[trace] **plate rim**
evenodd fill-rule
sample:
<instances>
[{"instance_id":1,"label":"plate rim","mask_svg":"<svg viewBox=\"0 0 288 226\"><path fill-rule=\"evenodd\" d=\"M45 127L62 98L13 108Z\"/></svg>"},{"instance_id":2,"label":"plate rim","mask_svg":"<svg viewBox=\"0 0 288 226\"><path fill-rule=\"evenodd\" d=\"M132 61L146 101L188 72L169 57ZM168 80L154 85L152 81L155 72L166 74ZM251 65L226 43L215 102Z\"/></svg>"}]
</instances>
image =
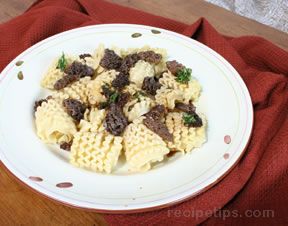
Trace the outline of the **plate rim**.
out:
<instances>
[{"instance_id":1,"label":"plate rim","mask_svg":"<svg viewBox=\"0 0 288 226\"><path fill-rule=\"evenodd\" d=\"M209 47L198 41L178 33L168 30L151 26L135 24L119 23L112 23L108 24L104 24L84 26L68 30L54 35L40 41L26 49L7 64L0 74L7 70L8 70L9 64L11 69L16 59L21 59L22 56L40 45L62 36L76 31L83 30L89 28L98 27L121 26L132 26L136 28L144 29L157 30L164 31L175 35L182 38L188 39L193 42L207 50L213 53L222 60L237 73L237 77L243 84L247 92L248 96L246 97L249 105L252 112L248 111L248 120L250 116L251 124L251 130L244 148L239 156L229 168L219 177L213 182L203 188L197 192L193 193L182 198L176 199L167 203L153 206L149 207L140 208L136 207L133 209L103 209L91 207L87 207L79 206L76 204L67 202L63 200L60 200L55 197L33 187L27 182L18 177L7 165L11 165L4 162L1 158L0 161L6 170L8 172L18 181L26 187L38 194L51 200L74 208L96 212L113 214L146 212L165 208L170 206L175 205L188 200L206 191L218 183L228 175L232 171L239 161L243 156L250 142L252 135L254 124L254 112L250 93L247 86L238 72L227 60L218 53ZM4 78L0 78L0 84ZM2 155L0 150L0 156ZM14 167L10 166L14 169L15 171Z\"/></svg>"}]
</instances>

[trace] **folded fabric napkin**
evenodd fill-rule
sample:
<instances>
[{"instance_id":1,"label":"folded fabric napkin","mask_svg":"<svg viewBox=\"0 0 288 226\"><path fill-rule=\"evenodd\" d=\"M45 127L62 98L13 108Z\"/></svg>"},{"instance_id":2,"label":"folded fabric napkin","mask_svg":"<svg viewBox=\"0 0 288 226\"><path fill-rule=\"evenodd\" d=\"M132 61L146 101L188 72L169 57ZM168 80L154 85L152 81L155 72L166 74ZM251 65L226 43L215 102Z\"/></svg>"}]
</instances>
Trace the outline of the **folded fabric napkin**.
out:
<instances>
[{"instance_id":1,"label":"folded fabric napkin","mask_svg":"<svg viewBox=\"0 0 288 226\"><path fill-rule=\"evenodd\" d=\"M100 0L43 0L37 2L24 14L0 26L0 71L4 68L11 60L24 50L39 41L50 36L65 30L87 25L109 23L129 23L150 25L174 31L198 40L216 51L229 61L241 75L249 90L252 98L255 113L253 134L246 152L235 168L219 183L207 191L196 197L175 206L153 212L119 215L107 214L103 215L110 225L192 225L202 223L209 225L228 224L238 225L258 223L263 225L274 224L283 225L288 222L286 206L288 202L287 190L288 186L288 122L287 118L288 108L288 53L269 42L259 37L247 37L232 38L224 37L215 30L205 19L200 19L192 25L188 25L135 10L116 5ZM273 210L274 216L266 217L255 216L249 217L244 215L246 210ZM244 217L230 216L235 211ZM228 218L223 217L224 211L231 214ZM207 214L191 214L197 210ZM223 209L216 213L217 209Z\"/></svg>"}]
</instances>

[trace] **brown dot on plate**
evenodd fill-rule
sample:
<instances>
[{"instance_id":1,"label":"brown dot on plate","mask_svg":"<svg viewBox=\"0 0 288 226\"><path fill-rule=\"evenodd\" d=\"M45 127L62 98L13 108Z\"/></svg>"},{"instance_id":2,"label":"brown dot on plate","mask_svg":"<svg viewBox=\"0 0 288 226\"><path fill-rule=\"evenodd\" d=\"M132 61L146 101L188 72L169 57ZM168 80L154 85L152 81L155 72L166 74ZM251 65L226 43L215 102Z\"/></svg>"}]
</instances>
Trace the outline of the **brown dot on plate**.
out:
<instances>
[{"instance_id":1,"label":"brown dot on plate","mask_svg":"<svg viewBox=\"0 0 288 226\"><path fill-rule=\"evenodd\" d=\"M231 142L231 137L228 135L227 134L224 138L224 142L227 144L230 144Z\"/></svg>"},{"instance_id":2,"label":"brown dot on plate","mask_svg":"<svg viewBox=\"0 0 288 226\"><path fill-rule=\"evenodd\" d=\"M137 38L143 35L140 33L134 33L130 36L133 38Z\"/></svg>"},{"instance_id":3,"label":"brown dot on plate","mask_svg":"<svg viewBox=\"0 0 288 226\"><path fill-rule=\"evenodd\" d=\"M17 75L17 76L19 80L23 80L24 79L23 72L21 71L19 71Z\"/></svg>"},{"instance_id":4,"label":"brown dot on plate","mask_svg":"<svg viewBox=\"0 0 288 226\"><path fill-rule=\"evenodd\" d=\"M18 61L14 64L17 66L21 66L24 62L25 61Z\"/></svg>"},{"instance_id":5,"label":"brown dot on plate","mask_svg":"<svg viewBox=\"0 0 288 226\"><path fill-rule=\"evenodd\" d=\"M159 34L162 33L158 30L153 29L150 31L154 34Z\"/></svg>"},{"instance_id":6,"label":"brown dot on plate","mask_svg":"<svg viewBox=\"0 0 288 226\"><path fill-rule=\"evenodd\" d=\"M142 187L139 187L139 189L142 189Z\"/></svg>"},{"instance_id":7,"label":"brown dot on plate","mask_svg":"<svg viewBox=\"0 0 288 226\"><path fill-rule=\"evenodd\" d=\"M228 159L229 157L229 153L226 153L223 155L224 159Z\"/></svg>"},{"instance_id":8,"label":"brown dot on plate","mask_svg":"<svg viewBox=\"0 0 288 226\"><path fill-rule=\"evenodd\" d=\"M73 184L69 182L64 182L56 184L57 187L62 188L68 188L73 186Z\"/></svg>"},{"instance_id":9,"label":"brown dot on plate","mask_svg":"<svg viewBox=\"0 0 288 226\"><path fill-rule=\"evenodd\" d=\"M31 176L30 175L29 179L36 182L42 182L43 180L41 177Z\"/></svg>"},{"instance_id":10,"label":"brown dot on plate","mask_svg":"<svg viewBox=\"0 0 288 226\"><path fill-rule=\"evenodd\" d=\"M136 200L136 198L132 198L132 200Z\"/></svg>"}]
</instances>

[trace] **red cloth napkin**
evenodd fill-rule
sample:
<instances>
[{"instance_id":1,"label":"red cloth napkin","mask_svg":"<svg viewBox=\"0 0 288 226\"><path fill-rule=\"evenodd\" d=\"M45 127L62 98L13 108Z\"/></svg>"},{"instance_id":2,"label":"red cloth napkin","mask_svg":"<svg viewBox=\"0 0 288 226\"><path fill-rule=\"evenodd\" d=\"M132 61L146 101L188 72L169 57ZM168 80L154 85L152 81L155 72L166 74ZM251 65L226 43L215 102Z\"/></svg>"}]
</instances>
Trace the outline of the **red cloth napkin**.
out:
<instances>
[{"instance_id":1,"label":"red cloth napkin","mask_svg":"<svg viewBox=\"0 0 288 226\"><path fill-rule=\"evenodd\" d=\"M219 183L204 193L190 200L172 207L156 211L136 214L116 215L104 215L105 219L112 225L193 225L201 223L208 225L233 224L233 225L254 224L268 225L275 224L283 225L288 222L287 211L288 197L287 193L288 187L288 143L288 122L287 118L288 108L288 53L262 38L254 37L227 38L219 34L205 19L201 19L189 26L178 22L98 0L43 0L37 2L24 14L0 26L0 66L1 70L16 56L22 51L39 41L54 34L73 28L86 25L108 23L129 23L150 25L167 29L178 32L198 40L216 51L229 61L238 71L247 85L251 95L255 112L255 122L251 141L243 157L236 167ZM268 214L267 210L273 210Z\"/></svg>"}]
</instances>

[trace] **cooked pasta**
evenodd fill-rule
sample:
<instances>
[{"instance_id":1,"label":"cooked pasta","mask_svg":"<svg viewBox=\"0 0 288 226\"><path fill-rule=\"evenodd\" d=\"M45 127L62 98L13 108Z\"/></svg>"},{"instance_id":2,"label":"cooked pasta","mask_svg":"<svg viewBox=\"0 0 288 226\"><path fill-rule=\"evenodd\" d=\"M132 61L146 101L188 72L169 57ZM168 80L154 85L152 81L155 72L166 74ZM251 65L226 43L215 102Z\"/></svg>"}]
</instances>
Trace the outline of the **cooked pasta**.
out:
<instances>
[{"instance_id":1,"label":"cooked pasta","mask_svg":"<svg viewBox=\"0 0 288 226\"><path fill-rule=\"evenodd\" d=\"M58 100L53 99L49 99L49 100L38 107L35 113L35 122L36 126L37 134L45 143L49 143L53 144L57 143L68 142L72 140L74 134L77 132L76 127L71 117L66 113L61 104Z\"/></svg>"},{"instance_id":2,"label":"cooked pasta","mask_svg":"<svg viewBox=\"0 0 288 226\"><path fill-rule=\"evenodd\" d=\"M105 48L103 44L100 44L93 54L92 53L92 57L89 57L85 58L85 62L86 64L94 69L100 69L98 68L102 66L99 65L101 59L103 58L104 54L104 50Z\"/></svg>"},{"instance_id":3,"label":"cooked pasta","mask_svg":"<svg viewBox=\"0 0 288 226\"><path fill-rule=\"evenodd\" d=\"M138 53L144 51L152 51L161 55L162 56L162 60L158 64L152 65L154 69L155 74L158 74L162 72L167 70L166 63L166 61L168 57L167 51L165 49L161 48L153 48L147 45L146 45L141 48L129 48L126 50L122 49L120 52L122 57L124 57L128 55L129 54Z\"/></svg>"},{"instance_id":4,"label":"cooked pasta","mask_svg":"<svg viewBox=\"0 0 288 226\"><path fill-rule=\"evenodd\" d=\"M132 122L126 129L123 138L124 147L126 159L132 170L139 171L146 171L150 169L153 162L162 161L164 157L169 151L169 150L166 144L161 138L161 137L156 134L147 128L142 122L143 118L141 117Z\"/></svg>"},{"instance_id":5,"label":"cooked pasta","mask_svg":"<svg viewBox=\"0 0 288 226\"><path fill-rule=\"evenodd\" d=\"M93 132L82 132L82 131L75 134L71 148L70 162L74 165L78 167L86 168L94 171L110 173L116 165L120 154L122 149L122 143L123 137L116 137L112 135L105 131L97 133Z\"/></svg>"},{"instance_id":6,"label":"cooked pasta","mask_svg":"<svg viewBox=\"0 0 288 226\"><path fill-rule=\"evenodd\" d=\"M131 84L125 87L124 92L128 92L129 94L133 96L134 95L138 92L142 90L135 85L136 84L131 83Z\"/></svg>"},{"instance_id":7,"label":"cooked pasta","mask_svg":"<svg viewBox=\"0 0 288 226\"><path fill-rule=\"evenodd\" d=\"M184 101L184 99L183 92L179 90L171 88L168 88L164 86L161 87L161 88L157 90L155 97L155 100L157 104L159 104L163 105L169 109L174 109L175 107L175 103Z\"/></svg>"},{"instance_id":8,"label":"cooked pasta","mask_svg":"<svg viewBox=\"0 0 288 226\"><path fill-rule=\"evenodd\" d=\"M130 69L130 81L136 84L136 86L141 88L143 81L145 77L151 77L155 74L153 66L149 63L142 60L139 60L135 65L135 66Z\"/></svg>"},{"instance_id":9,"label":"cooked pasta","mask_svg":"<svg viewBox=\"0 0 288 226\"><path fill-rule=\"evenodd\" d=\"M118 73L114 70L108 70L110 71L106 71L100 74L93 80L88 84L87 89L88 96L88 100L90 104L96 104L102 102L106 100L105 96L103 95L101 90L103 85L111 83Z\"/></svg>"},{"instance_id":10,"label":"cooked pasta","mask_svg":"<svg viewBox=\"0 0 288 226\"><path fill-rule=\"evenodd\" d=\"M96 133L104 131L105 129L103 125L103 122L105 118L106 114L105 109L99 110L97 108L93 108L83 117L85 118L81 120L78 126L80 132L94 132Z\"/></svg>"},{"instance_id":11,"label":"cooked pasta","mask_svg":"<svg viewBox=\"0 0 288 226\"><path fill-rule=\"evenodd\" d=\"M204 122L202 127L196 128L191 127L189 128L184 125L182 113L177 112L168 113L165 122L171 134L172 133L174 138L174 142L169 142L168 145L169 148L183 152L189 152L193 149L197 147L200 147L206 140L206 132L205 134L206 126L206 121L204 116L202 114L202 119Z\"/></svg>"},{"instance_id":12,"label":"cooked pasta","mask_svg":"<svg viewBox=\"0 0 288 226\"><path fill-rule=\"evenodd\" d=\"M53 93L53 97L62 99L63 100L69 98L80 100L85 103L88 103L88 92L87 94L88 89L87 87L91 82L91 78L89 77L86 77L82 78L78 81L74 83L69 86L64 88L64 89Z\"/></svg>"},{"instance_id":13,"label":"cooked pasta","mask_svg":"<svg viewBox=\"0 0 288 226\"><path fill-rule=\"evenodd\" d=\"M129 121L131 122L135 119L136 119L150 111L151 108L155 105L154 101L150 98L146 97L140 97L138 98L140 99L136 98L126 104L123 109L124 112Z\"/></svg>"},{"instance_id":14,"label":"cooked pasta","mask_svg":"<svg viewBox=\"0 0 288 226\"><path fill-rule=\"evenodd\" d=\"M113 45L110 49L106 49L101 43L94 52L82 54L77 56L62 54L62 56L54 61L41 81L41 86L50 90L50 95L44 99L36 101L34 107L36 131L38 136L43 142L59 145L61 149L69 151L69 162L75 166L101 173L111 173L118 168L117 163L122 152L130 172L141 172L149 170L157 163L164 162L169 158L169 151L179 151L184 154L202 145L206 140L206 132L207 122L205 115L197 113L194 104L199 98L201 91L201 87L198 81L192 77L192 70L175 61L168 61L168 55L165 49L144 46L140 48L123 49Z\"/></svg>"},{"instance_id":15,"label":"cooked pasta","mask_svg":"<svg viewBox=\"0 0 288 226\"><path fill-rule=\"evenodd\" d=\"M175 76L171 74L171 72L167 71L169 72L164 73L162 78L159 79L159 82L165 87L169 89L178 90L176 91L181 91L183 99L180 101L185 103L189 103L189 101L197 101L201 91L201 89L200 85L197 80L193 79L186 84L183 84L179 83L175 80Z\"/></svg>"}]
</instances>

